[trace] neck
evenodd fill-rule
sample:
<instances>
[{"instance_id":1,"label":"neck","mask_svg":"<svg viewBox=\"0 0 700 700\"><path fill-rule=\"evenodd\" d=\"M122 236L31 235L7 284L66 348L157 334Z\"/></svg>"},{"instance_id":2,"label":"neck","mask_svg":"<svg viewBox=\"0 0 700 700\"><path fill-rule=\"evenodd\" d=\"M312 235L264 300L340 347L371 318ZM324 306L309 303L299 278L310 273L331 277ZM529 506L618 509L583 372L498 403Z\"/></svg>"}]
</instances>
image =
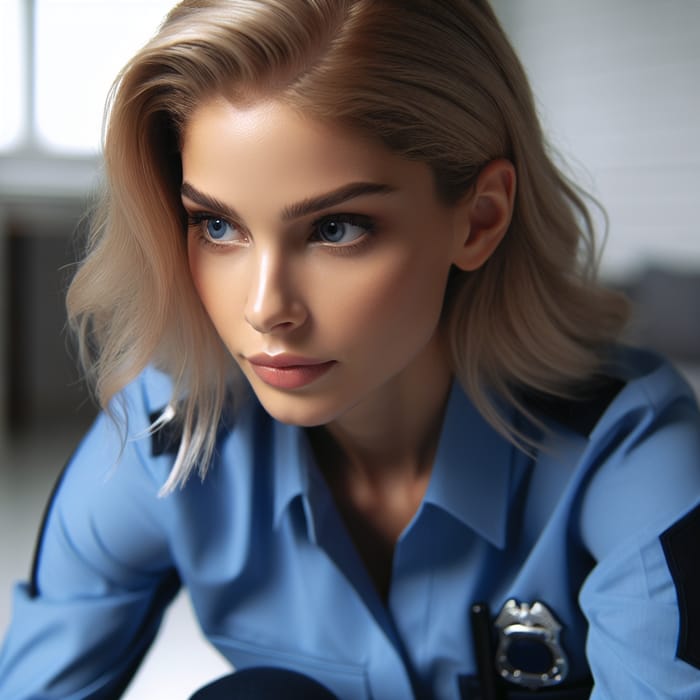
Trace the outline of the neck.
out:
<instances>
[{"instance_id":1,"label":"neck","mask_svg":"<svg viewBox=\"0 0 700 700\"><path fill-rule=\"evenodd\" d=\"M342 418L328 425L310 430L310 437L319 464L329 480L334 481L342 475L347 479L361 479L369 483L420 476L431 471L453 376L446 361L435 362L435 357L427 357L411 369L410 375L397 377Z\"/></svg>"},{"instance_id":2,"label":"neck","mask_svg":"<svg viewBox=\"0 0 700 700\"><path fill-rule=\"evenodd\" d=\"M418 510L428 487L452 379L448 363L434 348L413 364L409 371L391 381L341 419L321 428L310 429L309 434L316 457L350 535L382 599L386 601L389 597L394 546Z\"/></svg>"}]
</instances>

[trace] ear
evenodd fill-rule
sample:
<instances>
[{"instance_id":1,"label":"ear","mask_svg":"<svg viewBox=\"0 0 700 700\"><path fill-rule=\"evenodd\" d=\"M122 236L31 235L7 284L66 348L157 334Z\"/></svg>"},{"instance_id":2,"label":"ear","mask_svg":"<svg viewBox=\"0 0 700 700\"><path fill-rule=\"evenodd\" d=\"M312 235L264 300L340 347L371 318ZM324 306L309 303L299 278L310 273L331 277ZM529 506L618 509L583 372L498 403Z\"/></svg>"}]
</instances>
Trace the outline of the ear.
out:
<instances>
[{"instance_id":1,"label":"ear","mask_svg":"<svg viewBox=\"0 0 700 700\"><path fill-rule=\"evenodd\" d=\"M491 162L482 169L474 186L458 206L458 215L456 245L453 264L464 271L473 271L482 266L494 252L507 232L512 218L516 187L516 175L514 165L508 160L500 159Z\"/></svg>"}]
</instances>

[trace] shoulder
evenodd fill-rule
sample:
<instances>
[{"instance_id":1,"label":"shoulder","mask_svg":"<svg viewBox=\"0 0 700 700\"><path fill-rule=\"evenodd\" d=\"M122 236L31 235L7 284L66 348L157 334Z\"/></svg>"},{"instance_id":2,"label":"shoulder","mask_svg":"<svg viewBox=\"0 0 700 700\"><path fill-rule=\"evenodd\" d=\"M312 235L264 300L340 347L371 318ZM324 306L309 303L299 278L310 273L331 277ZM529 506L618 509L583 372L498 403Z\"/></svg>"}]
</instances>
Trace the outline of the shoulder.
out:
<instances>
[{"instance_id":1,"label":"shoulder","mask_svg":"<svg viewBox=\"0 0 700 700\"><path fill-rule=\"evenodd\" d=\"M668 360L654 352L628 347L619 347L615 351L608 365L608 374L623 383L622 390L596 427L595 432L599 434L619 419L621 415L634 411L642 410L649 415L660 415L674 404L684 404L694 415L698 413L697 401L693 390L689 384Z\"/></svg>"},{"instance_id":2,"label":"shoulder","mask_svg":"<svg viewBox=\"0 0 700 700\"><path fill-rule=\"evenodd\" d=\"M581 514L581 529L583 537L595 557L600 558L611 548L640 532L661 532L700 502L700 416L694 391L673 366L656 354L628 348L619 348L610 366L610 375L621 382L620 389L590 432L586 460L590 469L590 476L583 494Z\"/></svg>"},{"instance_id":3,"label":"shoulder","mask_svg":"<svg viewBox=\"0 0 700 700\"><path fill-rule=\"evenodd\" d=\"M166 455L164 450L156 449L164 437L154 429L154 424L160 417L168 415L168 408L172 400L173 385L169 376L150 365L111 399L107 409L99 413L92 427L84 437L73 456L66 477L79 478L83 483L88 475L80 472L88 469L96 479L112 481L120 472L126 471L134 477L137 470L149 475L153 482L162 482L167 475L170 465L170 459L155 459Z\"/></svg>"},{"instance_id":4,"label":"shoulder","mask_svg":"<svg viewBox=\"0 0 700 700\"><path fill-rule=\"evenodd\" d=\"M147 366L134 380L125 386L123 390L116 395L110 404L110 411L114 412L116 419L126 425L130 434L139 434L144 428L149 429L155 417L160 416L173 401L173 382L168 375L152 366Z\"/></svg>"},{"instance_id":5,"label":"shoulder","mask_svg":"<svg viewBox=\"0 0 700 700\"><path fill-rule=\"evenodd\" d=\"M663 463L697 461L697 442L700 431L700 416L696 397L690 385L667 360L656 354L631 348L619 348L610 365L610 375L620 382L620 389L589 434L593 452L604 450L609 452L614 448L614 461L620 463L634 456L645 463L661 459ZM670 443L666 436L674 438Z\"/></svg>"}]
</instances>

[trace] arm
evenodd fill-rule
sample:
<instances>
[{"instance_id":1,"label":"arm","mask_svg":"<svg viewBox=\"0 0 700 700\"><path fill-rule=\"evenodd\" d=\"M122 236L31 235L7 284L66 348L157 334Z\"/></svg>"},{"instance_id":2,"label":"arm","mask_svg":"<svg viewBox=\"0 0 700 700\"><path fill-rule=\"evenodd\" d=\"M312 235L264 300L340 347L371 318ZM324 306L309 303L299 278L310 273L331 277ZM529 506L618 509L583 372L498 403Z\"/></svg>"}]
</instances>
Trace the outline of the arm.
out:
<instances>
[{"instance_id":1,"label":"arm","mask_svg":"<svg viewBox=\"0 0 700 700\"><path fill-rule=\"evenodd\" d=\"M0 699L118 697L127 684L156 633L163 611L178 589L179 582L171 562L166 538L167 504L156 496L159 484L148 456L149 439L130 439L122 452L118 432L105 416L100 416L67 466L48 509L38 546L32 580L15 588L13 603L13 616L0 657ZM128 391L129 418L133 435L142 435L148 424L138 386Z\"/></svg>"},{"instance_id":2,"label":"arm","mask_svg":"<svg viewBox=\"0 0 700 700\"><path fill-rule=\"evenodd\" d=\"M692 554L687 542L700 542L700 431L697 407L687 393L667 398L656 395L618 418L616 429L609 429L608 436L613 435L614 447L609 446L603 466L596 472L586 492L581 513L581 531L585 543L597 563L580 592L580 604L589 621L587 655L595 681L592 700L616 700L620 698L657 698L692 699L700 697L700 673L697 650L700 621L690 602L699 595L697 560L700 550ZM692 596L683 595L691 587L696 588ZM668 561L675 556L675 569Z\"/></svg>"}]
</instances>

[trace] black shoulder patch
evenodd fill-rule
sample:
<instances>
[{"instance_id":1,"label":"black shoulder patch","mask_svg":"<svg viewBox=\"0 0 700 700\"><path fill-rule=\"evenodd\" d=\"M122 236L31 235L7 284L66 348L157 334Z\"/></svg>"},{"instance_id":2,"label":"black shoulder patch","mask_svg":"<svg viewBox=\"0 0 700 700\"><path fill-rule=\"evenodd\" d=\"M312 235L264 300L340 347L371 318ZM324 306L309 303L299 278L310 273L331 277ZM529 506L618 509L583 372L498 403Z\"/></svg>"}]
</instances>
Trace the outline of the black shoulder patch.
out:
<instances>
[{"instance_id":1,"label":"black shoulder patch","mask_svg":"<svg viewBox=\"0 0 700 700\"><path fill-rule=\"evenodd\" d=\"M680 630L676 656L700 670L700 504L689 513L663 533L660 538L668 565L676 587L680 616Z\"/></svg>"},{"instance_id":2,"label":"black shoulder patch","mask_svg":"<svg viewBox=\"0 0 700 700\"><path fill-rule=\"evenodd\" d=\"M151 433L151 457L157 457L166 454L177 455L182 436L180 426L173 421L169 421L162 424ZM151 426L160 417L165 409L162 409L149 415Z\"/></svg>"}]
</instances>

